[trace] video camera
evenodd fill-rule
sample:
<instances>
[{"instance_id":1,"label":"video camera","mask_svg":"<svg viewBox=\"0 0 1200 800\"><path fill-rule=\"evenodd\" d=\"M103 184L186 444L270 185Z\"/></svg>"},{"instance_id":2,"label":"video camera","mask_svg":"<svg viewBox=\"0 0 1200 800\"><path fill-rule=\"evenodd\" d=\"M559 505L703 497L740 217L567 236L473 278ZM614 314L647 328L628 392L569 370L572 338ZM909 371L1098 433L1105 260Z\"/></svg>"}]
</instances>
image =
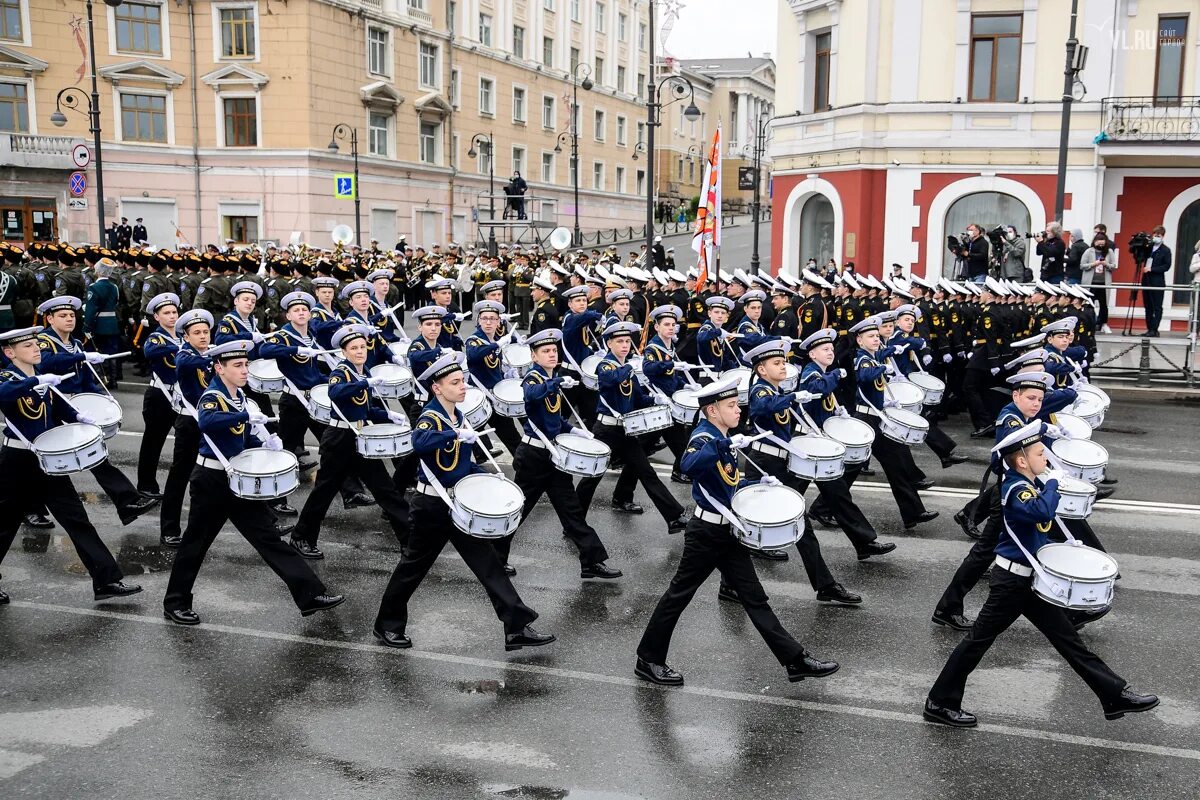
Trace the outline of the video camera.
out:
<instances>
[{"instance_id":1,"label":"video camera","mask_svg":"<svg viewBox=\"0 0 1200 800\"><path fill-rule=\"evenodd\" d=\"M1134 234L1129 240L1128 249L1136 264L1142 264L1150 259L1153 243L1150 234L1141 231Z\"/></svg>"}]
</instances>

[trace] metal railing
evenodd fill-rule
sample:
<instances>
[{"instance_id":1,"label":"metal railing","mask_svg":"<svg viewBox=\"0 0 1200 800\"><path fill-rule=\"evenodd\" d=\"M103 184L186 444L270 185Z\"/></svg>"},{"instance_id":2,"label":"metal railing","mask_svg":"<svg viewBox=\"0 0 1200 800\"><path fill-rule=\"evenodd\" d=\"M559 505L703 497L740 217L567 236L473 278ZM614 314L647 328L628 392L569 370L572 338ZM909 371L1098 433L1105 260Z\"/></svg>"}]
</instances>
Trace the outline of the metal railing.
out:
<instances>
[{"instance_id":1,"label":"metal railing","mask_svg":"<svg viewBox=\"0 0 1200 800\"><path fill-rule=\"evenodd\" d=\"M1103 124L1102 141L1176 142L1181 141L1200 142L1200 96L1189 96L1169 98L1146 96L1104 98L1101 102Z\"/></svg>"},{"instance_id":2,"label":"metal railing","mask_svg":"<svg viewBox=\"0 0 1200 800\"><path fill-rule=\"evenodd\" d=\"M58 155L69 156L76 138L68 136L55 136L24 134L7 134L10 151L14 153L22 153L58 156Z\"/></svg>"},{"instance_id":3,"label":"metal railing","mask_svg":"<svg viewBox=\"0 0 1200 800\"><path fill-rule=\"evenodd\" d=\"M1105 288L1117 291L1116 299L1120 302L1110 306L1108 323L1114 334L1100 336L1097 357L1091 367L1092 375L1134 382L1136 386L1147 387L1154 385L1195 387L1200 354L1197 344L1200 321L1200 283L1175 284L1159 287L1130 283L1111 283ZM1137 334L1145 329L1144 300L1147 292L1163 293L1164 311L1172 312L1173 318L1164 318L1160 327L1161 335L1155 339ZM1177 311L1183 303L1177 302L1181 295L1186 297L1187 314L1185 331L1173 331L1171 325L1180 321ZM1094 285L1090 288L1094 294L1098 287Z\"/></svg>"}]
</instances>

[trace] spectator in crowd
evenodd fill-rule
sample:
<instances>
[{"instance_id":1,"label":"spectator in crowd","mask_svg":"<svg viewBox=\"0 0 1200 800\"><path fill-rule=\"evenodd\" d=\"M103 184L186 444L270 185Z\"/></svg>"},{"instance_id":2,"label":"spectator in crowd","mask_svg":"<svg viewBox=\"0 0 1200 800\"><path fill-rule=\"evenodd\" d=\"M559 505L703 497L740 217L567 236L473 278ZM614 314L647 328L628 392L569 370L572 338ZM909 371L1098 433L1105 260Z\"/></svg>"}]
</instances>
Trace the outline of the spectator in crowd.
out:
<instances>
[{"instance_id":1,"label":"spectator in crowd","mask_svg":"<svg viewBox=\"0 0 1200 800\"><path fill-rule=\"evenodd\" d=\"M1082 276L1081 259L1089 246L1083 235L1082 229L1076 228L1071 231L1071 243L1067 249L1065 256L1064 276L1067 284L1077 285L1081 283Z\"/></svg>"},{"instance_id":2,"label":"spectator in crowd","mask_svg":"<svg viewBox=\"0 0 1200 800\"><path fill-rule=\"evenodd\" d=\"M1190 262L1189 269L1193 283L1200 283L1200 239L1194 244L1194 252Z\"/></svg>"},{"instance_id":3,"label":"spectator in crowd","mask_svg":"<svg viewBox=\"0 0 1200 800\"><path fill-rule=\"evenodd\" d=\"M1160 225L1152 230L1152 245L1150 257L1141 268L1141 283L1144 288L1142 292L1146 324L1146 331L1140 334L1151 338L1159 336L1158 328L1162 319L1163 291L1157 290L1166 286L1166 276L1172 268L1172 252L1165 242L1165 228Z\"/></svg>"},{"instance_id":4,"label":"spectator in crowd","mask_svg":"<svg viewBox=\"0 0 1200 800\"><path fill-rule=\"evenodd\" d=\"M1002 243L1001 277L1015 281L1026 282L1026 244L1024 238L1019 236L1017 230L1012 226L1007 226L1005 230L1005 234Z\"/></svg>"},{"instance_id":5,"label":"spectator in crowd","mask_svg":"<svg viewBox=\"0 0 1200 800\"><path fill-rule=\"evenodd\" d=\"M967 245L960 250L959 257L964 260L967 277L975 284L983 285L988 275L988 267L990 259L990 246L988 240L983 234L983 226L973 223L967 226L966 232L969 238Z\"/></svg>"},{"instance_id":6,"label":"spectator in crowd","mask_svg":"<svg viewBox=\"0 0 1200 800\"><path fill-rule=\"evenodd\" d=\"M1037 243L1035 251L1041 258L1041 280L1051 284L1057 284L1062 282L1064 275L1066 246L1061 237L1062 229L1058 222L1047 223L1044 233L1039 233L1035 238Z\"/></svg>"},{"instance_id":7,"label":"spectator in crowd","mask_svg":"<svg viewBox=\"0 0 1200 800\"><path fill-rule=\"evenodd\" d=\"M1098 304L1096 324L1102 333L1112 333L1107 323L1108 319L1107 289L1108 275L1117 268L1115 251L1105 232L1097 232L1094 236L1091 245L1084 253L1081 259L1082 284L1089 287Z\"/></svg>"}]
</instances>

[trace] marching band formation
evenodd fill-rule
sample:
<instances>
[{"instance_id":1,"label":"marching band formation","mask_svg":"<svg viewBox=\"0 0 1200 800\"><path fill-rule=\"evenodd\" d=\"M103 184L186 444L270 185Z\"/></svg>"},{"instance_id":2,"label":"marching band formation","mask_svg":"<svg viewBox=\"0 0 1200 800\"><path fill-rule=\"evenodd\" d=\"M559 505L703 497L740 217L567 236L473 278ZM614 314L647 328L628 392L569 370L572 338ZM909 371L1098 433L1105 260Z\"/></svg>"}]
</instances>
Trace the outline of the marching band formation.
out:
<instances>
[{"instance_id":1,"label":"marching band formation","mask_svg":"<svg viewBox=\"0 0 1200 800\"><path fill-rule=\"evenodd\" d=\"M997 635L1023 614L1096 692L1108 719L1155 707L1158 698L1138 693L1083 644L1078 631L1110 610L1119 568L1087 521L1095 502L1113 491L1106 450L1095 439L1110 402L1086 377L1096 354L1094 310L1087 288L1062 284L860 276L699 274L585 253L508 252L498 259L448 254L122 252L53 246L33 254L4 246L4 293L17 286L22 301L0 303L0 409L5 421L0 459L0 560L23 522L64 528L92 579L96 601L134 594L74 490L71 475L90 470L127 524L160 503L160 542L177 550L162 608L168 621L199 625L197 581L208 548L228 521L284 582L303 616L334 608L345 600L316 573L321 529L340 493L343 509L376 504L403 549L382 597L372 631L382 645L406 649L409 601L446 544L451 544L483 586L503 627L505 650L549 645L556 637L532 626L539 616L521 597L510 557L524 522L546 494L587 580L618 580L622 573L589 516L598 503L622 514L643 514L634 494L640 484L668 534L684 534L678 568L647 623L636 653L635 675L661 685L684 683L666 659L674 626L700 586L716 569L721 600L740 604L792 681L831 675L840 665L809 653L775 615L756 573L754 559L785 561L794 545L818 602L863 604L826 565L815 528L843 531L862 561L893 552L854 499L855 480L881 467L906 532L937 519L920 494L934 482L917 467L911 449L927 445L947 470L967 461L938 423L966 412L976 436L995 443L978 495L953 517L973 544L932 613L933 623L967 632L930 691L923 714L931 721L965 728L977 722L962 706L966 681ZM108 461L106 443L123 422L112 394L127 358L148 369L136 485ZM962 598L991 569L990 590L977 620L965 617ZM311 469L314 487L298 510L287 502ZM156 479L167 435L175 432L163 490ZM666 482L650 459L664 448L673 460ZM610 496L595 498L608 473L617 473ZM673 482L689 486L690 508L671 491ZM315 458L304 445L308 433L320 442ZM508 451L511 479L495 459Z\"/></svg>"}]
</instances>

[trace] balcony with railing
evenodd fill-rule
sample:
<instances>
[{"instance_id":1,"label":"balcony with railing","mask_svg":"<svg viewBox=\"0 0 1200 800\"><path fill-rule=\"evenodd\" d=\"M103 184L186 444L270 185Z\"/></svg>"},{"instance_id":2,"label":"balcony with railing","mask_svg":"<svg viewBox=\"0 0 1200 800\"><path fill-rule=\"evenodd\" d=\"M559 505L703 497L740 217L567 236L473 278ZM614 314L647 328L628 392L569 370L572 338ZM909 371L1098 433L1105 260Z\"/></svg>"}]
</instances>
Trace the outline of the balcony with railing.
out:
<instances>
[{"instance_id":1,"label":"balcony with railing","mask_svg":"<svg viewBox=\"0 0 1200 800\"><path fill-rule=\"evenodd\" d=\"M1103 126L1101 135L1096 138L1099 145L1105 142L1134 143L1190 143L1200 145L1200 96L1169 98L1147 96L1135 97L1108 97L1101 101Z\"/></svg>"},{"instance_id":2,"label":"balcony with railing","mask_svg":"<svg viewBox=\"0 0 1200 800\"><path fill-rule=\"evenodd\" d=\"M0 167L9 167L70 170L75 168L70 151L77 140L75 137L38 135L14 133L0 133Z\"/></svg>"}]
</instances>

